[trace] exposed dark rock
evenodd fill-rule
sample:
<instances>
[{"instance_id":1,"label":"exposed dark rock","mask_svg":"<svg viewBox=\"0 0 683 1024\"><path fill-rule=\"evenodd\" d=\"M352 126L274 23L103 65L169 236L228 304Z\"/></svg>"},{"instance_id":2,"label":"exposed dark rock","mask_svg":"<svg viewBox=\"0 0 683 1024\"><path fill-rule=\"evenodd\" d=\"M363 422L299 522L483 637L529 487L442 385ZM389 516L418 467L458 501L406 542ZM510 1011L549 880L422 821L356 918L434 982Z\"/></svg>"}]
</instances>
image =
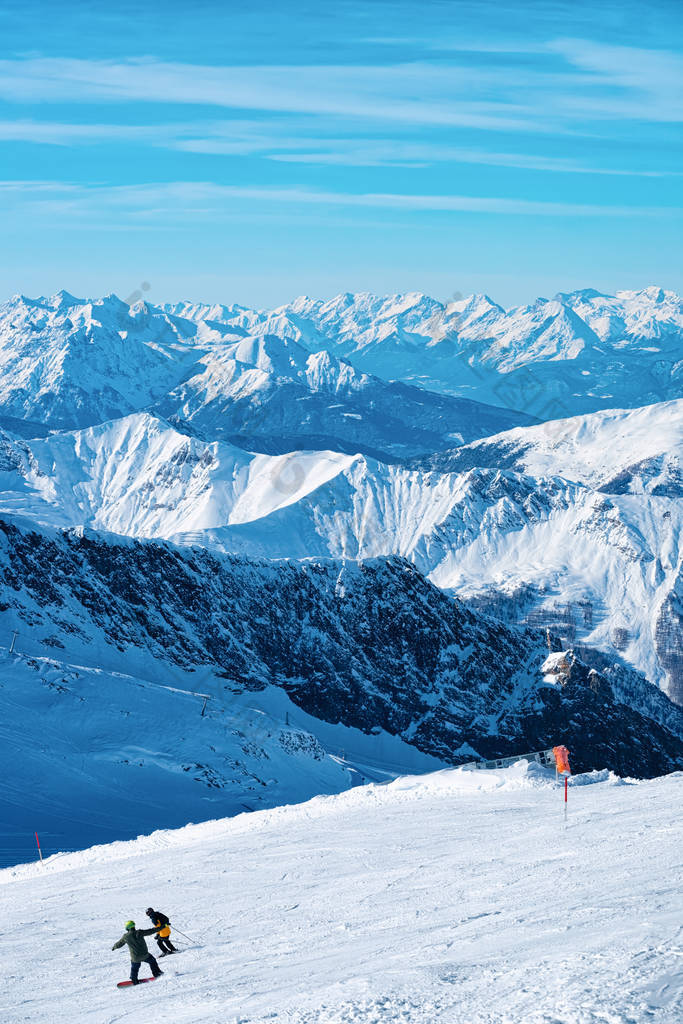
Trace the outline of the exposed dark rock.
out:
<instances>
[{"instance_id":1,"label":"exposed dark rock","mask_svg":"<svg viewBox=\"0 0 683 1024\"><path fill-rule=\"evenodd\" d=\"M683 767L683 712L634 672L623 683L619 667L601 671L568 652L569 675L561 683L544 681L541 667L548 653L548 640L541 630L516 628L474 611L435 588L412 565L398 558L363 562L256 562L234 557L217 557L202 549L179 549L164 543L122 541L94 534L28 532L12 521L0 521L2 603L16 616L66 645L74 635L101 635L120 653L124 672L127 650L144 649L157 659L189 669L205 665L224 678L226 689L260 689L271 682L282 687L305 712L329 722L341 722L369 733L377 726L426 752L455 763L472 759L457 752L466 743L488 759L565 743L578 770L607 767L625 775L652 776Z\"/></svg>"}]
</instances>

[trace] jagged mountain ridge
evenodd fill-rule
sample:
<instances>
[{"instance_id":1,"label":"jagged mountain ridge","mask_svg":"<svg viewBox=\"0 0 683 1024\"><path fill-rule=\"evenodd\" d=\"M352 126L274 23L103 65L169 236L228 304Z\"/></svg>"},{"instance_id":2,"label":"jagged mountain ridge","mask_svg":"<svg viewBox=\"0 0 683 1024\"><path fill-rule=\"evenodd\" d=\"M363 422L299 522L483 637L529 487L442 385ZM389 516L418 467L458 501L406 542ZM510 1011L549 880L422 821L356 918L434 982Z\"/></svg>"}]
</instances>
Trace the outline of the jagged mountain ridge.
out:
<instances>
[{"instance_id":1,"label":"jagged mountain ridge","mask_svg":"<svg viewBox=\"0 0 683 1024\"><path fill-rule=\"evenodd\" d=\"M280 342L350 361L360 374L424 386L419 395L398 395L402 406L411 398L413 414L426 389L519 412L519 424L529 416L545 420L608 408L630 407L682 397L683 391L683 301L675 293L654 287L607 296L589 288L506 310L484 295L443 303L419 293L386 297L346 293L326 302L302 298L272 311L182 302L159 307L141 301L129 307L114 296L92 302L61 293L47 300L16 297L0 307L0 365L7 382L0 392L0 416L30 423L34 437L41 424L70 429L148 408L164 399L158 411L171 416L167 395L174 390L205 422L210 404L223 413L234 401L235 370L225 373L226 350L247 338L280 338ZM324 401L312 404L309 432L350 445L359 444L358 430L347 439L344 429L358 409L337 410L328 431L315 422L324 412ZM470 424L474 409L454 409L439 433L463 434L465 442L515 424ZM244 381L238 390L245 415L262 413L259 401L245 406ZM249 436L241 427L222 437ZM435 405L432 421L449 410ZM276 429L264 441L274 444Z\"/></svg>"},{"instance_id":2,"label":"jagged mountain ridge","mask_svg":"<svg viewBox=\"0 0 683 1024\"><path fill-rule=\"evenodd\" d=\"M114 418L146 406L164 395L183 374L191 351L184 343L169 317L159 311L152 315L144 305L130 307L113 295L96 302L78 300L64 291L48 299L33 299L17 296L0 306L0 415L16 420L40 423L56 429L66 429ZM196 337L199 329L193 324L192 334Z\"/></svg>"},{"instance_id":3,"label":"jagged mountain ridge","mask_svg":"<svg viewBox=\"0 0 683 1024\"><path fill-rule=\"evenodd\" d=\"M281 456L254 455L222 442L205 443L146 413L29 443L6 436L0 448L0 511L27 516L38 522L59 527L85 526L134 537L165 538L185 546L200 544L212 550L261 558L363 558L402 555L444 590L479 601L501 618L550 625L570 642L599 647L614 659L624 659L680 700L680 639L676 616L683 572L679 542L683 513L680 500L657 487L630 493L620 484L613 495L603 486L615 468L608 468L603 453L617 449L614 439L625 431L625 454L658 456L683 403L629 413L605 414L551 425L557 434L532 427L526 448L524 430L461 449L451 457L465 459L460 471L444 472L387 465L365 457L331 452L292 453ZM516 453L513 469L499 469L513 448ZM570 461L577 479L566 479Z\"/></svg>"},{"instance_id":4,"label":"jagged mountain ridge","mask_svg":"<svg viewBox=\"0 0 683 1024\"><path fill-rule=\"evenodd\" d=\"M410 457L414 452L430 452L495 432L502 423L507 429L511 413L472 401L434 394L397 382L391 384L357 370L323 350L312 354L295 342L269 334L246 338L203 356L195 374L155 405L154 410L209 440L225 439L250 450L279 454L302 448L329 448L348 453L362 452L383 459ZM516 417L530 423L530 416Z\"/></svg>"},{"instance_id":5,"label":"jagged mountain ridge","mask_svg":"<svg viewBox=\"0 0 683 1024\"><path fill-rule=\"evenodd\" d=\"M364 452L388 459L425 454L534 420L529 416L378 379L325 352L312 353L284 335L248 334L249 319L243 310L222 310L222 315L235 317L237 322L193 321L141 302L129 307L113 295L91 303L61 292L50 299L29 300L19 296L0 307L0 424L25 436L39 436L49 429L75 429L145 410L154 410L209 440L233 440L253 450L278 453L304 447Z\"/></svg>"},{"instance_id":6,"label":"jagged mountain ridge","mask_svg":"<svg viewBox=\"0 0 683 1024\"><path fill-rule=\"evenodd\" d=\"M683 399L629 410L615 409L590 415L555 420L521 430L511 430L412 462L415 467L443 472L461 472L480 467L496 467L537 476L558 475L609 494L642 493L674 498L683 497L683 479L681 465L683 458Z\"/></svg>"},{"instance_id":7,"label":"jagged mountain ridge","mask_svg":"<svg viewBox=\"0 0 683 1024\"><path fill-rule=\"evenodd\" d=\"M314 351L326 349L351 360L358 368L382 377L421 384L428 388L526 412L544 420L609 408L634 407L680 397L683 393L683 300L673 292L652 286L639 291L619 291L613 297L588 288L506 310L484 295L475 295L444 303L418 293L385 297L362 293L340 295L326 302L302 297L273 311L255 315L249 328L253 333L274 333L297 341ZM199 319L210 310L177 303L173 309Z\"/></svg>"},{"instance_id":8,"label":"jagged mountain ridge","mask_svg":"<svg viewBox=\"0 0 683 1024\"><path fill-rule=\"evenodd\" d=\"M680 512L683 495L683 402L679 400L629 411L615 410L550 422L521 431L510 431L415 463L423 469L461 473L494 466L525 474L561 476L607 495L609 514L614 514L615 504L627 513L630 524L624 534L635 547L641 548L645 578L648 574L657 600L631 605L631 592L625 581L613 591L612 644L624 652L632 643L635 623L649 602L647 641L667 676L666 689L675 701L683 704L683 563L680 546L681 524ZM489 600L483 592L481 605L512 621L538 619L533 587L518 579L519 586L508 585L503 592L492 586ZM592 625L593 607L576 592L564 609L556 606L557 629L563 625L573 635L578 627ZM601 646L606 649L608 638L603 637ZM596 574L586 571L586 581ZM619 611L620 598L626 607Z\"/></svg>"},{"instance_id":9,"label":"jagged mountain ridge","mask_svg":"<svg viewBox=\"0 0 683 1024\"><path fill-rule=\"evenodd\" d=\"M431 755L447 761L469 760L473 750L486 758L542 748L561 737L574 750L577 769L605 766L626 773L657 774L680 766L683 713L660 694L655 721L619 700L619 670L614 669L616 686L570 654L549 656L544 636L538 631L514 629L471 611L430 584L411 564L399 559L364 562L259 562L215 556L203 549L182 550L154 542L126 542L90 533L35 532L14 521L1 521L4 598L0 616L4 629L30 633L32 642L50 647L68 651L84 665L127 666L164 663L183 672L207 667L226 689L236 693L274 686L283 689L295 705L322 722L341 722L368 734L376 727ZM643 701L652 701L652 687L641 681Z\"/></svg>"}]
</instances>

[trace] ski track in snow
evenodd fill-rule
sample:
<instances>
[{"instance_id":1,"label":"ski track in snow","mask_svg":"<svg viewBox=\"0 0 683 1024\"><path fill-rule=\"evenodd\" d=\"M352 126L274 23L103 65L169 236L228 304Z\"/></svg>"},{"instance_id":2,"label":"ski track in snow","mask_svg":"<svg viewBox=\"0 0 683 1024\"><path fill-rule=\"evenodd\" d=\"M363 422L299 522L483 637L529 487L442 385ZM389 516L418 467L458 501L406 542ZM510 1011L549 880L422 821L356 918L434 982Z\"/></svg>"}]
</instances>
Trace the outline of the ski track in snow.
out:
<instances>
[{"instance_id":1,"label":"ski track in snow","mask_svg":"<svg viewBox=\"0 0 683 1024\"><path fill-rule=\"evenodd\" d=\"M565 821L561 790L544 770L521 763L497 772L446 771L276 809L155 834L0 872L1 958L5 971L0 994L0 1020L6 1023L138 1024L151 1020L209 1024L358 1024L673 1024L683 1017L683 960L680 802L683 773L633 785L602 772L575 779L593 785L572 785ZM145 926L144 907L158 904L193 941L174 935L183 955L161 961L166 976L153 986L116 991L129 969L125 951L109 952L129 916Z\"/></svg>"}]
</instances>

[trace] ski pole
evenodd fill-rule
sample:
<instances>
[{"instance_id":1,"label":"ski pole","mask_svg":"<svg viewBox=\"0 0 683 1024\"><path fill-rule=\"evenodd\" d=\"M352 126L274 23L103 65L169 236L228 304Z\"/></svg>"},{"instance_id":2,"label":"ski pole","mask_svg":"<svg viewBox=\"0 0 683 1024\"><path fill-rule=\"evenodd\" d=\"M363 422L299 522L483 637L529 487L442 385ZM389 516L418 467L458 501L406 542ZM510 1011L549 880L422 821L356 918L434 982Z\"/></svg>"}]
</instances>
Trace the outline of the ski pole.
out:
<instances>
[{"instance_id":1,"label":"ski pole","mask_svg":"<svg viewBox=\"0 0 683 1024\"><path fill-rule=\"evenodd\" d=\"M198 944L174 925L171 925L172 930L183 937L188 941L195 944Z\"/></svg>"}]
</instances>

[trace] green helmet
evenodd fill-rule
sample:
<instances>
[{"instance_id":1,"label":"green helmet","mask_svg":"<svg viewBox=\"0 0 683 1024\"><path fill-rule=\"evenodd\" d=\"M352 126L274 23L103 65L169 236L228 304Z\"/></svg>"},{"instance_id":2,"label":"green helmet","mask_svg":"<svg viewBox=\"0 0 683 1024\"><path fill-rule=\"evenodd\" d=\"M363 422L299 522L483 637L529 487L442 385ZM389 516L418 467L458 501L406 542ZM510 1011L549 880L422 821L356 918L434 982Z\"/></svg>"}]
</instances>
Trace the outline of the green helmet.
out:
<instances>
[{"instance_id":1,"label":"green helmet","mask_svg":"<svg viewBox=\"0 0 683 1024\"><path fill-rule=\"evenodd\" d=\"M130 921L126 922L125 927L126 930L130 930L135 928L135 922L133 921Z\"/></svg>"}]
</instances>

